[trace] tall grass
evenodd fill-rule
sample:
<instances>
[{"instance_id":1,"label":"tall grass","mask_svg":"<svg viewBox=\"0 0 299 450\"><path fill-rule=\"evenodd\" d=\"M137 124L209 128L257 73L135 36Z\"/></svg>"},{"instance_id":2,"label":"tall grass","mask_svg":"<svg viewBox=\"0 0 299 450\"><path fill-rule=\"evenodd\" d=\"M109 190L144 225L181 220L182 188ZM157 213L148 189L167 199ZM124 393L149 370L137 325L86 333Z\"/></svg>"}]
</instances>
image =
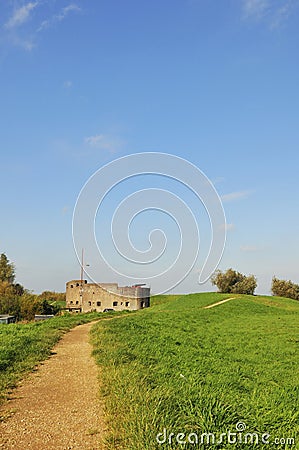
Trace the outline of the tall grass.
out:
<instances>
[{"instance_id":1,"label":"tall grass","mask_svg":"<svg viewBox=\"0 0 299 450\"><path fill-rule=\"evenodd\" d=\"M102 369L102 392L105 399L111 433L107 436L108 449L152 450L157 448L170 449L190 449L197 448L212 449L237 448L244 449L255 448L254 444L206 443L195 445L188 443L181 445L173 437L169 438L169 433L195 433L199 436L206 432L214 433L219 437L220 433L235 432L237 422L244 422L249 433L270 433L269 440L295 438L298 431L298 345L299 341L297 332L299 312L299 303L291 300L267 297L236 296L237 298L213 309L202 309L207 305L231 296L213 293L187 295L165 301L165 297L156 299L155 306L124 318L98 323L92 329L96 358ZM268 444L263 446L261 441L257 447L282 449L299 448L290 444ZM163 433L167 430L166 443L159 444L156 439L157 433Z\"/></svg>"}]
</instances>

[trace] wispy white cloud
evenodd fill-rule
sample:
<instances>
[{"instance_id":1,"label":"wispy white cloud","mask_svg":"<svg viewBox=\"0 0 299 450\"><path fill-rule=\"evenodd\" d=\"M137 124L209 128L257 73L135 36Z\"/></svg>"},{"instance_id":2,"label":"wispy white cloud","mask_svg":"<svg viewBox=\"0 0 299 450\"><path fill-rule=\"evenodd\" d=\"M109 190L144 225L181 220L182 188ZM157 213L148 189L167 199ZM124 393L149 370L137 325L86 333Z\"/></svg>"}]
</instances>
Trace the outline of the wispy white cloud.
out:
<instances>
[{"instance_id":1,"label":"wispy white cloud","mask_svg":"<svg viewBox=\"0 0 299 450\"><path fill-rule=\"evenodd\" d=\"M81 9L78 5L74 4L70 4L62 9L62 11L58 16L60 20L62 20L66 17L69 12L74 11L80 12L81 10Z\"/></svg>"},{"instance_id":2,"label":"wispy white cloud","mask_svg":"<svg viewBox=\"0 0 299 450\"><path fill-rule=\"evenodd\" d=\"M222 226L224 227L226 231L233 231L235 228L235 224L231 223L227 223Z\"/></svg>"},{"instance_id":3,"label":"wispy white cloud","mask_svg":"<svg viewBox=\"0 0 299 450\"><path fill-rule=\"evenodd\" d=\"M277 1L269 0L243 0L243 14L245 18L257 21L264 21L270 29L279 28L289 17L293 10L299 6L298 0L275 0Z\"/></svg>"},{"instance_id":4,"label":"wispy white cloud","mask_svg":"<svg viewBox=\"0 0 299 450\"><path fill-rule=\"evenodd\" d=\"M4 27L8 29L12 29L16 27L18 27L26 22L30 19L31 13L38 5L40 3L36 2L29 2L23 6L16 9L14 11L12 15L9 19L4 26Z\"/></svg>"},{"instance_id":5,"label":"wispy white cloud","mask_svg":"<svg viewBox=\"0 0 299 450\"><path fill-rule=\"evenodd\" d=\"M98 135L90 136L85 138L85 143L94 148L107 151L113 153L117 151L123 146L124 142L118 138L108 135L100 134L96 134Z\"/></svg>"},{"instance_id":6,"label":"wispy white cloud","mask_svg":"<svg viewBox=\"0 0 299 450\"><path fill-rule=\"evenodd\" d=\"M36 45L32 36L31 35L24 37L19 36L18 34L13 32L8 37L8 41L11 45L22 48L24 50L29 52L33 50L33 49Z\"/></svg>"},{"instance_id":7,"label":"wispy white cloud","mask_svg":"<svg viewBox=\"0 0 299 450\"><path fill-rule=\"evenodd\" d=\"M220 184L224 182L225 180L225 178L223 177L217 177L211 180L214 185L216 184Z\"/></svg>"},{"instance_id":8,"label":"wispy white cloud","mask_svg":"<svg viewBox=\"0 0 299 450\"><path fill-rule=\"evenodd\" d=\"M37 32L40 32L54 25L59 22L63 21L71 12L81 12L81 8L75 4L70 4L62 9L60 12L47 19L43 20L37 30Z\"/></svg>"},{"instance_id":9,"label":"wispy white cloud","mask_svg":"<svg viewBox=\"0 0 299 450\"><path fill-rule=\"evenodd\" d=\"M32 40L29 38L25 39L18 39L18 45L24 49L25 50L29 52L33 50L36 45L33 40Z\"/></svg>"},{"instance_id":10,"label":"wispy white cloud","mask_svg":"<svg viewBox=\"0 0 299 450\"><path fill-rule=\"evenodd\" d=\"M271 21L270 27L273 29L278 28L288 19L296 5L298 6L298 2L297 1L295 5L295 2L291 0L289 1L288 1L279 8L275 13Z\"/></svg>"},{"instance_id":11,"label":"wispy white cloud","mask_svg":"<svg viewBox=\"0 0 299 450\"><path fill-rule=\"evenodd\" d=\"M69 206L64 206L61 211L62 212L62 216L63 215L69 214L67 213L69 212L70 208Z\"/></svg>"},{"instance_id":12,"label":"wispy white cloud","mask_svg":"<svg viewBox=\"0 0 299 450\"><path fill-rule=\"evenodd\" d=\"M83 11L76 3L71 3L64 7L57 10L55 14L50 15L46 7L50 0L34 0L30 1L22 0L22 6L17 7L13 10L11 10L10 15L2 28L5 34L3 37L5 42L12 46L16 46L28 51L32 50L37 45L39 32L44 31L58 23L60 23L73 13L79 12ZM41 23L31 19L33 19L33 13L37 8L39 11L39 17L44 17ZM15 2L13 3L20 4L20 2ZM37 23L40 23L39 27Z\"/></svg>"},{"instance_id":13,"label":"wispy white cloud","mask_svg":"<svg viewBox=\"0 0 299 450\"><path fill-rule=\"evenodd\" d=\"M253 17L259 19L263 17L266 13L269 8L269 1L267 0L245 0L243 1L243 5L244 15L247 17Z\"/></svg>"},{"instance_id":14,"label":"wispy white cloud","mask_svg":"<svg viewBox=\"0 0 299 450\"><path fill-rule=\"evenodd\" d=\"M235 224L231 223L224 223L219 226L219 231L221 231L225 230L225 232L229 232L234 230L235 228Z\"/></svg>"},{"instance_id":15,"label":"wispy white cloud","mask_svg":"<svg viewBox=\"0 0 299 450\"><path fill-rule=\"evenodd\" d=\"M249 191L236 191L238 192L234 192L227 194L225 194L221 196L221 200L224 202L229 202L246 198L252 193Z\"/></svg>"},{"instance_id":16,"label":"wispy white cloud","mask_svg":"<svg viewBox=\"0 0 299 450\"><path fill-rule=\"evenodd\" d=\"M45 19L47 20L43 20L39 26L36 31L38 32L36 33L38 33L46 29L50 26L51 22L51 20L49 19Z\"/></svg>"},{"instance_id":17,"label":"wispy white cloud","mask_svg":"<svg viewBox=\"0 0 299 450\"><path fill-rule=\"evenodd\" d=\"M73 84L74 83L70 80L66 80L63 84L63 87L67 90L71 88L72 88Z\"/></svg>"},{"instance_id":18,"label":"wispy white cloud","mask_svg":"<svg viewBox=\"0 0 299 450\"><path fill-rule=\"evenodd\" d=\"M243 252L258 252L264 249L261 247L260 247L253 245L243 245L245 246L241 246L240 249Z\"/></svg>"}]
</instances>

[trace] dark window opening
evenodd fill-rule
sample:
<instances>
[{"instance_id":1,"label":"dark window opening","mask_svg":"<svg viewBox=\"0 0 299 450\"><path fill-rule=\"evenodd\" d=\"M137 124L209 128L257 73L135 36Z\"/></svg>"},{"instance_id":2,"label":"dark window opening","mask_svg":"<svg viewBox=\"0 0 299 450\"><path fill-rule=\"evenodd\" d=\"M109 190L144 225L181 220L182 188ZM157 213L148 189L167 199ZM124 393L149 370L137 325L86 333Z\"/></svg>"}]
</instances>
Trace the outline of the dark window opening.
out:
<instances>
[{"instance_id":1,"label":"dark window opening","mask_svg":"<svg viewBox=\"0 0 299 450\"><path fill-rule=\"evenodd\" d=\"M76 301L76 304L79 304L79 301Z\"/></svg>"},{"instance_id":2,"label":"dark window opening","mask_svg":"<svg viewBox=\"0 0 299 450\"><path fill-rule=\"evenodd\" d=\"M116 301L114 301L113 304L113 306L118 306L118 302Z\"/></svg>"},{"instance_id":3,"label":"dark window opening","mask_svg":"<svg viewBox=\"0 0 299 450\"><path fill-rule=\"evenodd\" d=\"M89 306L91 306L91 301L88 302Z\"/></svg>"},{"instance_id":4,"label":"dark window opening","mask_svg":"<svg viewBox=\"0 0 299 450\"><path fill-rule=\"evenodd\" d=\"M101 302L99 301L97 301L97 306L101 306Z\"/></svg>"},{"instance_id":5,"label":"dark window opening","mask_svg":"<svg viewBox=\"0 0 299 450\"><path fill-rule=\"evenodd\" d=\"M126 307L129 307L130 306L130 302L128 300L125 304Z\"/></svg>"},{"instance_id":6,"label":"dark window opening","mask_svg":"<svg viewBox=\"0 0 299 450\"><path fill-rule=\"evenodd\" d=\"M73 288L73 285L70 285L71 288Z\"/></svg>"},{"instance_id":7,"label":"dark window opening","mask_svg":"<svg viewBox=\"0 0 299 450\"><path fill-rule=\"evenodd\" d=\"M76 286L79 287L79 283L76 283Z\"/></svg>"}]
</instances>

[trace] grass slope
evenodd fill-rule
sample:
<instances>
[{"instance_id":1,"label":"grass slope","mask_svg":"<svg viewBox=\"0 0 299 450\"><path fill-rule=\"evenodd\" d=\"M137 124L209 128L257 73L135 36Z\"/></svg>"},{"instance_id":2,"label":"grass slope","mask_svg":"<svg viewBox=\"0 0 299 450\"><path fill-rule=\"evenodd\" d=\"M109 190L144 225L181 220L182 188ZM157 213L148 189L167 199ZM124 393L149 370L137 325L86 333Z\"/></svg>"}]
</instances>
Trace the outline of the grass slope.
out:
<instances>
[{"instance_id":1,"label":"grass slope","mask_svg":"<svg viewBox=\"0 0 299 450\"><path fill-rule=\"evenodd\" d=\"M286 442L287 438L295 439L298 432L298 342L299 302L281 298L244 296L236 295L235 299L208 310L202 307L233 296L212 293L168 297L154 298L154 306L123 318L98 323L93 328L93 339L97 361L102 366L102 390L105 397L111 432L107 440L108 449L140 450L192 448L216 449L237 448L243 449L256 448L296 449L296 445ZM246 423L246 432L253 433L270 433L269 444L254 445L245 442L244 434L238 437L240 444L227 443L227 437L223 437L224 442L218 443L220 433L235 432L237 422ZM184 433L191 441L181 445L176 438L178 432ZM201 435L206 432L215 433L217 441L213 444ZM166 431L166 442L159 444L155 438L160 432L160 443L164 438L164 427ZM199 442L196 446L195 435L190 438L192 432L196 434ZM175 436L168 437L172 431Z\"/></svg>"}]
</instances>

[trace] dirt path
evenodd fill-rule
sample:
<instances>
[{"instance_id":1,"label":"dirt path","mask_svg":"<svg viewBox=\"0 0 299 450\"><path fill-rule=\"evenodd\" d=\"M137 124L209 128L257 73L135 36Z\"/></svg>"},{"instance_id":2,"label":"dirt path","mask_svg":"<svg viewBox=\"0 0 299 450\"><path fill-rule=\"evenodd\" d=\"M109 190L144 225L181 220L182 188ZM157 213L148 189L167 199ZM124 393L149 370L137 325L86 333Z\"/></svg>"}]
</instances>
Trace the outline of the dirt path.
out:
<instances>
[{"instance_id":1,"label":"dirt path","mask_svg":"<svg viewBox=\"0 0 299 450\"><path fill-rule=\"evenodd\" d=\"M13 398L8 401L0 415L11 416L0 424L0 449L15 450L65 450L70 449L91 450L100 449L104 430L104 423L101 403L99 397L98 370L91 353L92 348L89 342L89 332L92 324L85 324L75 328L65 335L54 349L55 354L41 365L36 372L32 373L23 383L20 387L13 391Z\"/></svg>"},{"instance_id":2,"label":"dirt path","mask_svg":"<svg viewBox=\"0 0 299 450\"><path fill-rule=\"evenodd\" d=\"M233 297L231 298L225 299L216 303L209 305L204 307L203 309L209 309L214 307L225 303L236 298Z\"/></svg>"}]
</instances>

